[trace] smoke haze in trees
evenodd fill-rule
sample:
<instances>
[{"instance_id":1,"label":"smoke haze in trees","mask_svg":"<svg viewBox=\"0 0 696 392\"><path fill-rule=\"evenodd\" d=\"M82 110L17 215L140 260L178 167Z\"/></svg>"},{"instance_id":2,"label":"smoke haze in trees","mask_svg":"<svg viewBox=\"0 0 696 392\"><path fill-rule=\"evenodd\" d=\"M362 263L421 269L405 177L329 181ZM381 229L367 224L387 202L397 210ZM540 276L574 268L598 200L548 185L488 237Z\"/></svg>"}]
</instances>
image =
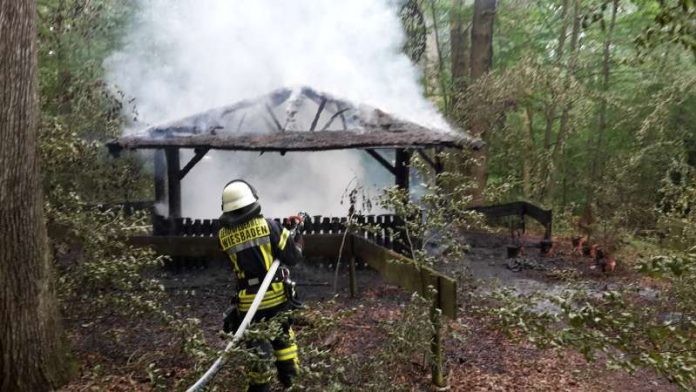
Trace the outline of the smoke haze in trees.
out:
<instances>
[{"instance_id":1,"label":"smoke haze in trees","mask_svg":"<svg viewBox=\"0 0 696 392\"><path fill-rule=\"evenodd\" d=\"M401 51L404 37L395 2L387 0L254 0L142 0L119 49L105 63L108 81L134 100L139 120L127 132L165 121L173 120L201 111L261 95L280 87L305 85L352 101L366 103L409 120L444 129L448 126L421 93L418 70ZM194 217L216 217L220 210L220 193L225 183L234 178L244 177L258 188L267 216L281 216L305 210L313 214L344 215L348 207L339 204L347 184L355 177L370 190L393 184L393 178L361 151L333 151L317 153L289 153L283 157L273 153L212 152L187 175L182 184L183 215ZM191 155L181 154L184 163Z\"/></svg>"}]
</instances>

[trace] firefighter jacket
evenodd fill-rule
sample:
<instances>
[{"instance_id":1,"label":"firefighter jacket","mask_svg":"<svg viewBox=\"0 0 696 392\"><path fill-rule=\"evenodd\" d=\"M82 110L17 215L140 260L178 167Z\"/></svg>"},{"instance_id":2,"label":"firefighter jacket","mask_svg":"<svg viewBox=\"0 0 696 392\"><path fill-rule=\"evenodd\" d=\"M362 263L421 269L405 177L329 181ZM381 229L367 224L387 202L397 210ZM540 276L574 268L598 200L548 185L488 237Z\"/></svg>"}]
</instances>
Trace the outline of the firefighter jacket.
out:
<instances>
[{"instance_id":1,"label":"firefighter jacket","mask_svg":"<svg viewBox=\"0 0 696 392\"><path fill-rule=\"evenodd\" d=\"M218 233L219 242L222 249L228 256L231 261L238 283L238 307L241 312L248 311L263 280L273 261L277 259L282 263L289 266L295 265L302 257L301 252L296 246L289 230L282 227L278 222L256 215L247 220L237 224L222 227ZM260 311L278 308L286 304L288 299L281 274L277 272L259 307Z\"/></svg>"}]
</instances>

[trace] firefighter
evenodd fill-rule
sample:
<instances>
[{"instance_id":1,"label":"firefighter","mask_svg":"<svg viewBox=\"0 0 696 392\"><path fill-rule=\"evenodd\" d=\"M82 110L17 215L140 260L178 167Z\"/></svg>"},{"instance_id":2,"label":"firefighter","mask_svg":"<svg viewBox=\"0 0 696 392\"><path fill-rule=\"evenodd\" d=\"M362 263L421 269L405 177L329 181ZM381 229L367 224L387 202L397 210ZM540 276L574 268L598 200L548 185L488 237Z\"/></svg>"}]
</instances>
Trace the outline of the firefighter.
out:
<instances>
[{"instance_id":1,"label":"firefighter","mask_svg":"<svg viewBox=\"0 0 696 392\"><path fill-rule=\"evenodd\" d=\"M273 220L264 218L261 214L261 209L255 189L245 181L237 179L230 182L224 187L222 195L222 214L219 220L221 225L218 235L221 248L228 255L237 278L237 290L233 300L233 306L225 312L224 327L225 332L234 332L249 309L268 270L275 259L288 266L294 265L302 259L302 237L298 229L294 234ZM282 323L282 334L271 341L257 341L250 344L265 360L274 356L279 379L286 388L290 387L299 369L298 350L295 340L295 336L289 321L287 317ZM295 301L294 285L290 285L288 275L279 269L267 291L252 321L272 318L294 307ZM270 391L271 375L261 367L251 365L249 371L250 385L248 391ZM301 218L293 217L294 225L300 225Z\"/></svg>"}]
</instances>

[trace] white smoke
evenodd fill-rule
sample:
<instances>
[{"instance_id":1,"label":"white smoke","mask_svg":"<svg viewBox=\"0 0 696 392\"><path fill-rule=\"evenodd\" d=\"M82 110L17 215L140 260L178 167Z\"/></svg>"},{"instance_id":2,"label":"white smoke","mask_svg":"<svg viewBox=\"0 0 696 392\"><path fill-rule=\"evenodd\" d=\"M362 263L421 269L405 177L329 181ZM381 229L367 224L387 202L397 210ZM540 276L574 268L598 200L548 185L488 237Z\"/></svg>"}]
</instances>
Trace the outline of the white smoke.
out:
<instances>
[{"instance_id":1,"label":"white smoke","mask_svg":"<svg viewBox=\"0 0 696 392\"><path fill-rule=\"evenodd\" d=\"M404 36L395 4L389 0L142 0L120 50L112 54L105 63L108 81L135 100L140 122L132 130L261 95L280 87L303 85L357 102L365 103L422 124L446 129L447 125L421 93L418 70L401 51ZM182 184L185 217L214 217L219 214L221 189L229 179L242 177L254 183L259 189L267 215L280 216L302 210L320 214L345 214L346 207L339 205L341 195L352 178L357 177L360 183L377 187L393 184L393 179L360 151L336 151L320 153L257 154L233 152L212 153L188 174Z\"/></svg>"}]
</instances>

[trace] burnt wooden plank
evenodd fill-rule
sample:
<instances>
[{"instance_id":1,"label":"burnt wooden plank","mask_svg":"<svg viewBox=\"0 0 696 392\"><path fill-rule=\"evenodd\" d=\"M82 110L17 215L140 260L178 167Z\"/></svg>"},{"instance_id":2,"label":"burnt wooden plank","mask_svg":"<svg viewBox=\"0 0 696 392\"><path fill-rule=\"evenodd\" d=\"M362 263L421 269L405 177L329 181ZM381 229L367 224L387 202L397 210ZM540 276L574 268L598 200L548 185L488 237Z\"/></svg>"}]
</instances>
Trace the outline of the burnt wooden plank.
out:
<instances>
[{"instance_id":1,"label":"burnt wooden plank","mask_svg":"<svg viewBox=\"0 0 696 392\"><path fill-rule=\"evenodd\" d=\"M332 217L331 220L331 232L334 233L340 233L342 232L340 222L340 218L336 217Z\"/></svg>"},{"instance_id":2,"label":"burnt wooden plank","mask_svg":"<svg viewBox=\"0 0 696 392\"><path fill-rule=\"evenodd\" d=\"M180 227L181 232L175 234L187 235L191 235L193 234L192 230L193 226L193 220L190 218L182 218L181 229Z\"/></svg>"},{"instance_id":3,"label":"burnt wooden plank","mask_svg":"<svg viewBox=\"0 0 696 392\"><path fill-rule=\"evenodd\" d=\"M199 219L195 219L192 226L191 230L191 234L195 236L200 236L202 233L202 221Z\"/></svg>"},{"instance_id":4,"label":"burnt wooden plank","mask_svg":"<svg viewBox=\"0 0 696 392\"><path fill-rule=\"evenodd\" d=\"M317 234L319 234L321 231L321 226L322 216L320 215L315 215L313 219L312 229L312 233Z\"/></svg>"},{"instance_id":5,"label":"burnt wooden plank","mask_svg":"<svg viewBox=\"0 0 696 392\"><path fill-rule=\"evenodd\" d=\"M206 236L211 236L213 235L212 228L212 221L209 219L204 219L202 222L202 228L201 235Z\"/></svg>"},{"instance_id":6,"label":"burnt wooden plank","mask_svg":"<svg viewBox=\"0 0 696 392\"><path fill-rule=\"evenodd\" d=\"M184 219L182 218L175 218L170 220L172 224L172 229L171 233L175 235L183 235L184 233L184 226L185 228Z\"/></svg>"},{"instance_id":7,"label":"burnt wooden plank","mask_svg":"<svg viewBox=\"0 0 696 392\"><path fill-rule=\"evenodd\" d=\"M331 222L329 217L323 217L321 223L321 227L320 232L326 234L330 233L331 227Z\"/></svg>"}]
</instances>

